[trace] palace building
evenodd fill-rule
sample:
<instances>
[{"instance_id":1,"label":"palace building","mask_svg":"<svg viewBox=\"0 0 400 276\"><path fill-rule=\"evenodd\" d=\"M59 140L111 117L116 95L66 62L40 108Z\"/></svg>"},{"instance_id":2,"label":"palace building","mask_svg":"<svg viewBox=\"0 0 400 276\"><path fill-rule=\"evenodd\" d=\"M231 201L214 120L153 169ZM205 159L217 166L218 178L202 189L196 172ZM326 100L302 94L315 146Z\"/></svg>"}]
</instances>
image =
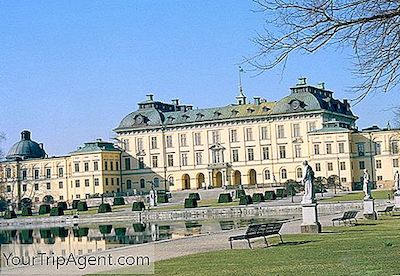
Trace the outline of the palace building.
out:
<instances>
[{"instance_id":1,"label":"palace building","mask_svg":"<svg viewBox=\"0 0 400 276\"><path fill-rule=\"evenodd\" d=\"M235 102L228 106L194 109L192 105L182 104L176 99L169 103L156 100L153 95L148 95L145 101L138 103L138 109L125 117L114 130L118 141L114 144L100 140L88 143L65 156L48 157L41 144L32 141L28 131L22 132L22 139L11 148L4 161L0 163L0 180L9 197L28 196L38 201L50 193L56 200L69 200L89 197L93 194L135 192L146 192L152 187L173 191L178 190L241 185L263 185L267 187L281 186L289 180L300 181L302 177L302 161L308 160L317 177L333 179L337 185L351 189L358 188L364 169L368 169L372 179L378 188L390 188L393 184L393 175L399 168L399 154L400 130L391 128L381 129L376 126L361 130L356 127L357 116L353 114L348 101L335 99L332 91L327 90L322 83L312 87L303 77L290 91L289 95L278 101L271 102L256 96L252 102L248 101L241 88Z\"/></svg>"}]
</instances>

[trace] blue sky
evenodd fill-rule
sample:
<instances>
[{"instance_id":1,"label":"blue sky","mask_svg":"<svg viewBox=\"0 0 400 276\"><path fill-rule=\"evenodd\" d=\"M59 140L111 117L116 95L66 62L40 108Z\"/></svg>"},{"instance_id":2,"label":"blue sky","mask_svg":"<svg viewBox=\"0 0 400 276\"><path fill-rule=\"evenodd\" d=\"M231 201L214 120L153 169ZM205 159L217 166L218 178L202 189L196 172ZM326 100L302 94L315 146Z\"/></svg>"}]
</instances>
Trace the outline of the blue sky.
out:
<instances>
[{"instance_id":1,"label":"blue sky","mask_svg":"<svg viewBox=\"0 0 400 276\"><path fill-rule=\"evenodd\" d=\"M0 1L0 130L6 134L7 140L0 145L6 152L14 142L18 141L22 129L32 130L33 139L44 143L46 151L51 155L65 154L73 150L84 142L98 138L109 139L114 136L113 130L125 115L137 108L136 103L144 99L148 92L154 93L157 99L168 101L175 98L199 108L226 105L234 102L238 86L237 67L244 57L251 55L257 51L251 40L263 27L263 14L252 12L256 7L252 1L204 0L180 1L176 0L84 1ZM306 76L309 83L314 84L324 81L327 88L335 92L335 97L352 99L357 95L348 90L356 81L351 73L352 62L349 56L350 49L326 49L314 55L294 55L288 61L283 72L281 67L257 76L249 72L243 75L244 92L248 97L261 96L269 100L278 100L289 93L289 87L296 83L298 77ZM374 124L385 126L393 116L390 108L400 104L397 90L386 94L372 95L352 109L359 117L358 126L362 128Z\"/></svg>"}]
</instances>

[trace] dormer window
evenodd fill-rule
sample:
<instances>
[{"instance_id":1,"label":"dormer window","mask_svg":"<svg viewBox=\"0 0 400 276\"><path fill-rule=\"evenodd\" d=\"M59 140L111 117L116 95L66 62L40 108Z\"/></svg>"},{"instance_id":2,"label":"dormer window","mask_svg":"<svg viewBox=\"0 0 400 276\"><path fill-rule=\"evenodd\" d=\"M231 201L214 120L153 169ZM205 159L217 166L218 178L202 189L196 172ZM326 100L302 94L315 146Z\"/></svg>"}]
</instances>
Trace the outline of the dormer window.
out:
<instances>
[{"instance_id":1,"label":"dormer window","mask_svg":"<svg viewBox=\"0 0 400 276\"><path fill-rule=\"evenodd\" d=\"M214 117L218 117L222 115L222 113L218 111L215 111L214 113Z\"/></svg>"},{"instance_id":2,"label":"dormer window","mask_svg":"<svg viewBox=\"0 0 400 276\"><path fill-rule=\"evenodd\" d=\"M239 111L235 109L233 109L232 111L231 109L232 116L234 116L238 115Z\"/></svg>"},{"instance_id":3,"label":"dormer window","mask_svg":"<svg viewBox=\"0 0 400 276\"><path fill-rule=\"evenodd\" d=\"M204 116L205 115L201 113L197 113L196 116L196 120L201 120Z\"/></svg>"},{"instance_id":4,"label":"dormer window","mask_svg":"<svg viewBox=\"0 0 400 276\"><path fill-rule=\"evenodd\" d=\"M249 113L253 113L255 110L253 108L249 107L248 109L247 107L247 112Z\"/></svg>"},{"instance_id":5,"label":"dormer window","mask_svg":"<svg viewBox=\"0 0 400 276\"><path fill-rule=\"evenodd\" d=\"M167 118L169 123L172 123L173 122L175 118L172 116L168 116Z\"/></svg>"},{"instance_id":6,"label":"dormer window","mask_svg":"<svg viewBox=\"0 0 400 276\"><path fill-rule=\"evenodd\" d=\"M189 118L190 118L190 116L186 114L182 115L182 116L185 121Z\"/></svg>"},{"instance_id":7,"label":"dormer window","mask_svg":"<svg viewBox=\"0 0 400 276\"><path fill-rule=\"evenodd\" d=\"M266 106L265 106L263 107L262 108L263 113L264 112L267 112L271 109Z\"/></svg>"}]
</instances>

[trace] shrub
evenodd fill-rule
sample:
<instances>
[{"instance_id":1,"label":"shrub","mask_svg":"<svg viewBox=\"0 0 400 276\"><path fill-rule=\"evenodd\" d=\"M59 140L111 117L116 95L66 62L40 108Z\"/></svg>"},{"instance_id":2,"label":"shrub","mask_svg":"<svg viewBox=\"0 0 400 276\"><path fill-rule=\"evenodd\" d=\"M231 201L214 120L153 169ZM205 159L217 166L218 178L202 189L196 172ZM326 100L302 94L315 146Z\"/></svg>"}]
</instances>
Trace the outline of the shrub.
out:
<instances>
[{"instance_id":1,"label":"shrub","mask_svg":"<svg viewBox=\"0 0 400 276\"><path fill-rule=\"evenodd\" d=\"M236 198L241 198L241 197L246 195L245 190L241 189L238 190L237 189L235 194Z\"/></svg>"},{"instance_id":2,"label":"shrub","mask_svg":"<svg viewBox=\"0 0 400 276\"><path fill-rule=\"evenodd\" d=\"M246 205L253 204L253 203L252 199L250 195L246 195L241 197L240 196L240 200L239 205Z\"/></svg>"},{"instance_id":3,"label":"shrub","mask_svg":"<svg viewBox=\"0 0 400 276\"><path fill-rule=\"evenodd\" d=\"M167 194L163 193L159 194L157 196L157 203L168 203L168 198Z\"/></svg>"},{"instance_id":4,"label":"shrub","mask_svg":"<svg viewBox=\"0 0 400 276\"><path fill-rule=\"evenodd\" d=\"M276 195L274 191L266 191L265 194L265 200L274 200L276 199Z\"/></svg>"},{"instance_id":5,"label":"shrub","mask_svg":"<svg viewBox=\"0 0 400 276\"><path fill-rule=\"evenodd\" d=\"M62 227L53 227L55 228L51 228L50 230L53 235L57 237L64 238L68 237L69 232L68 228Z\"/></svg>"},{"instance_id":6,"label":"shrub","mask_svg":"<svg viewBox=\"0 0 400 276\"><path fill-rule=\"evenodd\" d=\"M146 228L146 225L141 223L134 223L133 226L135 232L144 232Z\"/></svg>"},{"instance_id":7,"label":"shrub","mask_svg":"<svg viewBox=\"0 0 400 276\"><path fill-rule=\"evenodd\" d=\"M22 210L22 216L32 216L32 209L29 207L23 207Z\"/></svg>"},{"instance_id":8,"label":"shrub","mask_svg":"<svg viewBox=\"0 0 400 276\"><path fill-rule=\"evenodd\" d=\"M4 219L12 219L17 217L15 211L6 210L4 215Z\"/></svg>"},{"instance_id":9,"label":"shrub","mask_svg":"<svg viewBox=\"0 0 400 276\"><path fill-rule=\"evenodd\" d=\"M132 209L132 211L143 211L145 208L144 202L133 202Z\"/></svg>"},{"instance_id":10,"label":"shrub","mask_svg":"<svg viewBox=\"0 0 400 276\"><path fill-rule=\"evenodd\" d=\"M89 228L87 227L81 227L73 229L73 233L74 237L84 237L88 236Z\"/></svg>"},{"instance_id":11,"label":"shrub","mask_svg":"<svg viewBox=\"0 0 400 276\"><path fill-rule=\"evenodd\" d=\"M32 205L32 200L29 198L23 198L21 201L21 208L26 207L30 207L31 209Z\"/></svg>"},{"instance_id":12,"label":"shrub","mask_svg":"<svg viewBox=\"0 0 400 276\"><path fill-rule=\"evenodd\" d=\"M187 208L196 208L197 206L197 200L192 198L186 198L185 200L184 207Z\"/></svg>"},{"instance_id":13,"label":"shrub","mask_svg":"<svg viewBox=\"0 0 400 276\"><path fill-rule=\"evenodd\" d=\"M67 203L63 201L59 201L57 204L57 206L63 209L63 210L67 210L68 208L68 207Z\"/></svg>"},{"instance_id":14,"label":"shrub","mask_svg":"<svg viewBox=\"0 0 400 276\"><path fill-rule=\"evenodd\" d=\"M190 193L189 196L189 198L194 198L192 199L200 200L200 196L199 193Z\"/></svg>"},{"instance_id":15,"label":"shrub","mask_svg":"<svg viewBox=\"0 0 400 276\"><path fill-rule=\"evenodd\" d=\"M126 232L126 228L124 227L120 228L115 228L115 232L116 236L125 236Z\"/></svg>"},{"instance_id":16,"label":"shrub","mask_svg":"<svg viewBox=\"0 0 400 276\"><path fill-rule=\"evenodd\" d=\"M276 191L276 196L281 198L286 197L287 197L287 193L286 189L282 188L278 189Z\"/></svg>"},{"instance_id":17,"label":"shrub","mask_svg":"<svg viewBox=\"0 0 400 276\"><path fill-rule=\"evenodd\" d=\"M252 199L253 202L264 202L265 200L264 195L261 193L254 193Z\"/></svg>"},{"instance_id":18,"label":"shrub","mask_svg":"<svg viewBox=\"0 0 400 276\"><path fill-rule=\"evenodd\" d=\"M77 209L77 206L80 201L81 200L73 200L72 205L72 209Z\"/></svg>"},{"instance_id":19,"label":"shrub","mask_svg":"<svg viewBox=\"0 0 400 276\"><path fill-rule=\"evenodd\" d=\"M115 197L113 203L114 206L123 205L125 205L125 201L123 197Z\"/></svg>"},{"instance_id":20,"label":"shrub","mask_svg":"<svg viewBox=\"0 0 400 276\"><path fill-rule=\"evenodd\" d=\"M224 193L219 195L218 203L225 203L232 202L232 197L230 193Z\"/></svg>"},{"instance_id":21,"label":"shrub","mask_svg":"<svg viewBox=\"0 0 400 276\"><path fill-rule=\"evenodd\" d=\"M103 203L102 205L101 203L98 209L98 213L103 213L112 212L112 211L111 207L109 203Z\"/></svg>"},{"instance_id":22,"label":"shrub","mask_svg":"<svg viewBox=\"0 0 400 276\"><path fill-rule=\"evenodd\" d=\"M81 201L83 202L79 202L77 206L77 211L87 211L88 209L87 202Z\"/></svg>"},{"instance_id":23,"label":"shrub","mask_svg":"<svg viewBox=\"0 0 400 276\"><path fill-rule=\"evenodd\" d=\"M41 206L40 204L39 211L39 215L46 214L50 213L50 205L46 204L42 204Z\"/></svg>"},{"instance_id":24,"label":"shrub","mask_svg":"<svg viewBox=\"0 0 400 276\"><path fill-rule=\"evenodd\" d=\"M99 229L100 233L104 235L106 234L110 234L112 229L112 225L99 225Z\"/></svg>"},{"instance_id":25,"label":"shrub","mask_svg":"<svg viewBox=\"0 0 400 276\"><path fill-rule=\"evenodd\" d=\"M51 230L49 229L40 229L39 232L40 232L40 236L42 239L46 239L51 238Z\"/></svg>"},{"instance_id":26,"label":"shrub","mask_svg":"<svg viewBox=\"0 0 400 276\"><path fill-rule=\"evenodd\" d=\"M31 229L23 229L19 231L19 236L21 245L22 244L33 244L33 230Z\"/></svg>"},{"instance_id":27,"label":"shrub","mask_svg":"<svg viewBox=\"0 0 400 276\"><path fill-rule=\"evenodd\" d=\"M62 209L59 207L53 207L52 209L51 207L50 216L59 216L64 215L64 213L63 209Z\"/></svg>"}]
</instances>

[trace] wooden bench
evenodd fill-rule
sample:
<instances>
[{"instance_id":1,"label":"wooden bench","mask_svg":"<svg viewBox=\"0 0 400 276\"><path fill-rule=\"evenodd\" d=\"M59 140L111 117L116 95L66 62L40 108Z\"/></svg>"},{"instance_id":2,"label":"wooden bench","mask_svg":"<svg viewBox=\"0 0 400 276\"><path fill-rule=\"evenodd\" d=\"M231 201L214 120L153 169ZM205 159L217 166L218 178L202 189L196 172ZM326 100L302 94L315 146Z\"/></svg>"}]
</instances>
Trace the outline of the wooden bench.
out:
<instances>
[{"instance_id":1,"label":"wooden bench","mask_svg":"<svg viewBox=\"0 0 400 276\"><path fill-rule=\"evenodd\" d=\"M378 210L378 213L384 213L385 215L390 214L388 215L393 215L394 207L394 205L388 205L390 206L385 206L387 207L383 210Z\"/></svg>"},{"instance_id":2,"label":"wooden bench","mask_svg":"<svg viewBox=\"0 0 400 276\"><path fill-rule=\"evenodd\" d=\"M265 242L268 246L267 236L278 235L279 235L281 241L283 244L283 240L281 234L279 233L282 227L283 223L268 223L264 224L260 224L250 225L247 229L246 233L243 235L233 236L229 237L230 247L232 250L232 241L237 240L247 240L248 242L249 248L252 248L251 244L250 239L256 238L263 237Z\"/></svg>"},{"instance_id":3,"label":"wooden bench","mask_svg":"<svg viewBox=\"0 0 400 276\"><path fill-rule=\"evenodd\" d=\"M332 219L332 223L334 227L334 221L338 221L340 225L340 223L341 221L345 223L348 222L352 223L351 222L352 219L354 219L356 223L357 221L356 217L358 213L358 211L346 211L341 218L336 218Z\"/></svg>"}]
</instances>

